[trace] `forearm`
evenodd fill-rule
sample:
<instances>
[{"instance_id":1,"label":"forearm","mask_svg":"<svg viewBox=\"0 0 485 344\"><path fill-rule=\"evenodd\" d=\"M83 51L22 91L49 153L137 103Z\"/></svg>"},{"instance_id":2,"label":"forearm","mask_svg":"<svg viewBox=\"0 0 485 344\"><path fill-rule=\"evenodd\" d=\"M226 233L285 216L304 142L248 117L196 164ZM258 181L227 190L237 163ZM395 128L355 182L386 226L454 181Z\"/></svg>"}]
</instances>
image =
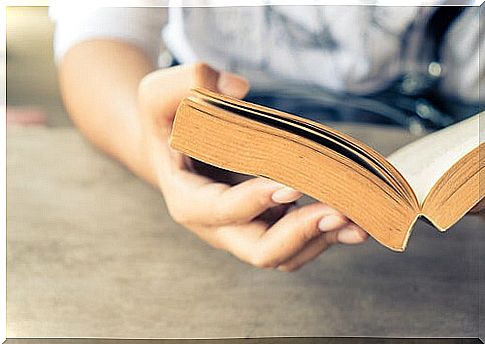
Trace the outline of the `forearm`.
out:
<instances>
[{"instance_id":1,"label":"forearm","mask_svg":"<svg viewBox=\"0 0 485 344\"><path fill-rule=\"evenodd\" d=\"M59 66L59 77L61 90L66 108L73 121L91 142L107 153L120 161L136 174L154 185L158 184L155 172L151 165L149 155L144 143L144 136L138 112L138 101L137 96L139 82L144 76L154 70L154 66L141 50L127 43L107 40L92 40L77 44L67 52Z\"/></svg>"}]
</instances>

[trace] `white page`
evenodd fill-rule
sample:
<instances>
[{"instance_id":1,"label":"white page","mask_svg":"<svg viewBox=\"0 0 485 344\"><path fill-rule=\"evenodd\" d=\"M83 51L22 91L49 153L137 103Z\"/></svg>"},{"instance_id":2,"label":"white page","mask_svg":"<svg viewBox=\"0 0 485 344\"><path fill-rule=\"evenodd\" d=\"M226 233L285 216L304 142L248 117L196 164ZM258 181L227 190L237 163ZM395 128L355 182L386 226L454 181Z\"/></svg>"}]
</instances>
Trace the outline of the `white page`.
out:
<instances>
[{"instance_id":1,"label":"white page","mask_svg":"<svg viewBox=\"0 0 485 344\"><path fill-rule=\"evenodd\" d=\"M484 140L484 131L480 127L480 121L484 120L485 111L470 118L449 127L426 136L401 148L389 156L388 159L403 175L415 192L420 203L422 203L431 189L444 173L456 162L462 157L475 148Z\"/></svg>"}]
</instances>

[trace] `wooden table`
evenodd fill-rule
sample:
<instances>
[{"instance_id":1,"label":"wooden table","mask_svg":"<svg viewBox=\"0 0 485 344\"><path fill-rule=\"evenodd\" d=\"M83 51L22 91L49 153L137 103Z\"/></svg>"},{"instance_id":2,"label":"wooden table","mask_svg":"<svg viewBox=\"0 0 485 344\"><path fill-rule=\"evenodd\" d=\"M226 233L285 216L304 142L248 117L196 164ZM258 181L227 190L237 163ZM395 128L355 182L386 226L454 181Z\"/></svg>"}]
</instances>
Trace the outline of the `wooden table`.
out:
<instances>
[{"instance_id":1,"label":"wooden table","mask_svg":"<svg viewBox=\"0 0 485 344\"><path fill-rule=\"evenodd\" d=\"M482 221L475 217L467 217L444 235L423 223L417 223L406 253L393 253L372 241L360 246L335 246L301 271L289 274L254 268L223 252L211 248L172 221L167 213L161 195L85 142L74 128L9 127L7 164L8 284L8 337L162 337L275 336L477 336L479 325L479 260L483 262L485 238ZM346 130L388 153L414 137L399 130L346 126Z\"/></svg>"}]
</instances>

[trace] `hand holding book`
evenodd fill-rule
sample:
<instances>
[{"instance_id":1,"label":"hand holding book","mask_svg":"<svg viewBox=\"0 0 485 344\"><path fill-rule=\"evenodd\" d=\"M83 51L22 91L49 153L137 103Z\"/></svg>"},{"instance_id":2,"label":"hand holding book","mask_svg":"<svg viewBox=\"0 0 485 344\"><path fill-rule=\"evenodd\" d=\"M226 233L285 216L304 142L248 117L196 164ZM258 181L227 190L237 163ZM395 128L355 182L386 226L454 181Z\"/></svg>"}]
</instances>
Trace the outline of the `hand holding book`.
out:
<instances>
[{"instance_id":1,"label":"hand holding book","mask_svg":"<svg viewBox=\"0 0 485 344\"><path fill-rule=\"evenodd\" d=\"M223 183L212 175L198 173L188 157L170 148L168 143L174 115L181 100L188 96L192 87L203 87L239 98L245 96L249 86L243 78L227 73L220 73L203 64L170 68L149 74L139 85L139 101L145 135L146 144L149 149L152 164L157 173L159 184L169 210L175 221L185 226L211 245L228 251L242 260L260 267L269 267L293 271L317 256L334 243L356 244L368 238L366 233L340 213L327 205L318 203L297 208L291 206L303 194L281 184L262 177L257 177L234 183L241 175L226 170Z\"/></svg>"},{"instance_id":2,"label":"hand holding book","mask_svg":"<svg viewBox=\"0 0 485 344\"><path fill-rule=\"evenodd\" d=\"M441 231L445 231L477 205L484 197L485 191L480 182L485 176L485 145L480 138L479 114L454 125L427 136L400 149L387 159L367 145L324 125L286 113L229 97L203 89L196 89L179 105L171 136L171 146L191 156L224 169L257 176L264 176L299 190L339 210L386 247L398 251L404 251L415 222L421 216L425 217Z\"/></svg>"}]
</instances>

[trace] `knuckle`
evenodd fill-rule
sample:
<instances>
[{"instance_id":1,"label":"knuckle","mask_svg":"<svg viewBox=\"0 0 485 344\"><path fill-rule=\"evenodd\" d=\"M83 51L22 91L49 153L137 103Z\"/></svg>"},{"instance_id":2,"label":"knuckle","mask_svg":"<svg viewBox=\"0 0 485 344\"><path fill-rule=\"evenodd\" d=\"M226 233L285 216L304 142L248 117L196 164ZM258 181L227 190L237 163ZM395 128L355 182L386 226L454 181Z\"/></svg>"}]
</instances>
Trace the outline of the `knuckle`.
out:
<instances>
[{"instance_id":1,"label":"knuckle","mask_svg":"<svg viewBox=\"0 0 485 344\"><path fill-rule=\"evenodd\" d=\"M145 90L149 87L152 82L153 78L154 78L153 73L150 73L148 74L142 78L138 85L138 93L141 95L143 95Z\"/></svg>"},{"instance_id":2,"label":"knuckle","mask_svg":"<svg viewBox=\"0 0 485 344\"><path fill-rule=\"evenodd\" d=\"M198 236L208 243L214 248L218 250L226 251L232 254L230 247L220 234L220 232L224 229L220 227L208 227L205 225L194 225L192 229Z\"/></svg>"},{"instance_id":3,"label":"knuckle","mask_svg":"<svg viewBox=\"0 0 485 344\"><path fill-rule=\"evenodd\" d=\"M272 194L271 189L270 191L263 190L263 191L258 193L257 197L255 197L255 201L257 204L259 208L263 209L267 208L273 203L271 198Z\"/></svg>"},{"instance_id":4,"label":"knuckle","mask_svg":"<svg viewBox=\"0 0 485 344\"><path fill-rule=\"evenodd\" d=\"M177 223L183 225L185 225L189 223L188 217L186 212L183 211L180 207L173 205L167 205L168 212L172 219Z\"/></svg>"},{"instance_id":5,"label":"knuckle","mask_svg":"<svg viewBox=\"0 0 485 344\"><path fill-rule=\"evenodd\" d=\"M305 225L305 228L300 233L301 240L304 242L307 242L315 238L316 236L321 234L321 232L318 228L317 225L312 222L312 223Z\"/></svg>"},{"instance_id":6,"label":"knuckle","mask_svg":"<svg viewBox=\"0 0 485 344\"><path fill-rule=\"evenodd\" d=\"M149 90L149 81L146 81L147 76L139 83L138 90L138 97L137 101L141 111L141 115L146 115L150 112L148 110L150 107L151 102Z\"/></svg>"},{"instance_id":7,"label":"knuckle","mask_svg":"<svg viewBox=\"0 0 485 344\"><path fill-rule=\"evenodd\" d=\"M286 272L294 272L296 271L301 267L297 265L292 265L286 264L288 265L280 265L278 268L279 271Z\"/></svg>"},{"instance_id":8,"label":"knuckle","mask_svg":"<svg viewBox=\"0 0 485 344\"><path fill-rule=\"evenodd\" d=\"M157 70L148 74L141 79L138 85L138 92L139 96L146 96L151 94L153 89L159 89L155 86L160 82L162 76L165 74L165 70Z\"/></svg>"},{"instance_id":9,"label":"knuckle","mask_svg":"<svg viewBox=\"0 0 485 344\"><path fill-rule=\"evenodd\" d=\"M296 224L296 233L295 233L300 240L305 242L313 239L322 233L318 227L318 217L315 217L313 213L308 208L302 207L304 208L299 208L293 211L288 214L289 220Z\"/></svg>"},{"instance_id":10,"label":"knuckle","mask_svg":"<svg viewBox=\"0 0 485 344\"><path fill-rule=\"evenodd\" d=\"M268 261L263 259L253 259L252 264L254 266L258 268L265 269L270 269L275 268L274 264L270 264L272 263Z\"/></svg>"},{"instance_id":11,"label":"knuckle","mask_svg":"<svg viewBox=\"0 0 485 344\"><path fill-rule=\"evenodd\" d=\"M210 67L206 62L200 61L196 61L192 66L192 67L194 74L203 73L205 73Z\"/></svg>"},{"instance_id":12,"label":"knuckle","mask_svg":"<svg viewBox=\"0 0 485 344\"><path fill-rule=\"evenodd\" d=\"M153 81L157 74L156 72L153 72L149 73L142 78L139 83L139 89L143 89L150 85Z\"/></svg>"},{"instance_id":13,"label":"knuckle","mask_svg":"<svg viewBox=\"0 0 485 344\"><path fill-rule=\"evenodd\" d=\"M319 235L323 234L322 233L319 229L316 222L314 221L309 221L307 220L302 224L300 228L297 232L298 238L299 238L301 242L307 242L312 240Z\"/></svg>"},{"instance_id":14,"label":"knuckle","mask_svg":"<svg viewBox=\"0 0 485 344\"><path fill-rule=\"evenodd\" d=\"M224 241L219 238L216 235L210 242L210 243L214 248L219 250L228 251L228 249Z\"/></svg>"},{"instance_id":15,"label":"knuckle","mask_svg":"<svg viewBox=\"0 0 485 344\"><path fill-rule=\"evenodd\" d=\"M163 75L167 74L165 70L158 70L153 72L146 75L139 83L137 89L137 105L140 111L140 115L143 117L147 117L152 118L157 116L157 105L159 101L161 92L160 90L163 90L162 83L164 79Z\"/></svg>"},{"instance_id":16,"label":"knuckle","mask_svg":"<svg viewBox=\"0 0 485 344\"><path fill-rule=\"evenodd\" d=\"M266 254L265 252L261 251L260 253L254 254L251 260L251 264L255 266L256 267L263 269L273 269L277 267L277 262Z\"/></svg>"},{"instance_id":17,"label":"knuckle","mask_svg":"<svg viewBox=\"0 0 485 344\"><path fill-rule=\"evenodd\" d=\"M205 62L200 61L191 65L192 79L192 83L194 87L206 87L214 90L216 89L217 81L219 74L215 69Z\"/></svg>"}]
</instances>

